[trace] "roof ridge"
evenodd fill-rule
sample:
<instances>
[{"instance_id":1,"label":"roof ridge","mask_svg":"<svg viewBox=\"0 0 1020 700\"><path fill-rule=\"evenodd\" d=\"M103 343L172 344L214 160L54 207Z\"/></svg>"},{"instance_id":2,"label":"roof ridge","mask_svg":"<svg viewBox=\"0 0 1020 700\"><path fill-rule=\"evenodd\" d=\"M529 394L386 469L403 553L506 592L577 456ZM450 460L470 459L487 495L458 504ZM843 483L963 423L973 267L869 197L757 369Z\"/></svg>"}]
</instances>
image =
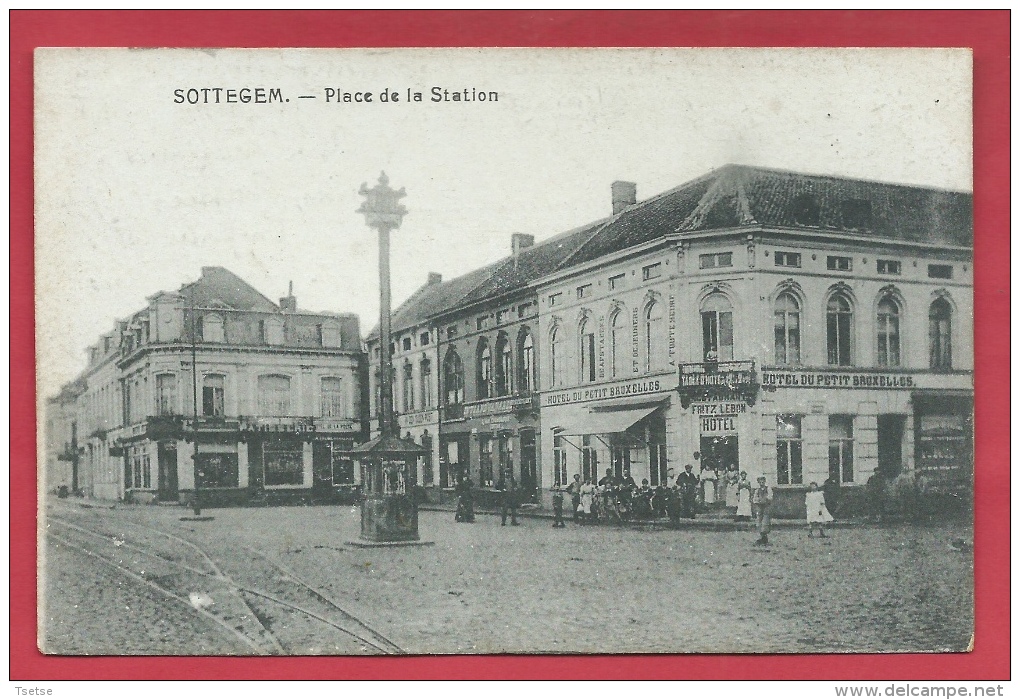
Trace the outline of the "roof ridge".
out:
<instances>
[{"instance_id":1,"label":"roof ridge","mask_svg":"<svg viewBox=\"0 0 1020 700\"><path fill-rule=\"evenodd\" d=\"M972 191L912 183L897 182L872 179L862 177L829 173L813 173L772 167L734 163L729 163L717 169L731 168L740 169L746 171L754 171L799 177L816 178L864 183L886 186L956 194L973 195Z\"/></svg>"}]
</instances>

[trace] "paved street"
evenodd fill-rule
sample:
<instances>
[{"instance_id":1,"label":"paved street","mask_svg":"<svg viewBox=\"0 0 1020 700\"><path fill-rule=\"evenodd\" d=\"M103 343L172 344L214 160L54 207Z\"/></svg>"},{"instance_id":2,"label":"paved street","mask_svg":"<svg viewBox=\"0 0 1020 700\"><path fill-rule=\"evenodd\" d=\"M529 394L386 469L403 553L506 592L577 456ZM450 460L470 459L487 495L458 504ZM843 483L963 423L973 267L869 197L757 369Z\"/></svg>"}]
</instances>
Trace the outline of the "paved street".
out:
<instances>
[{"instance_id":1,"label":"paved street","mask_svg":"<svg viewBox=\"0 0 1020 700\"><path fill-rule=\"evenodd\" d=\"M209 510L212 522L180 522L181 508L128 506L82 508L78 501L50 502L48 512L65 524L59 538L48 536L44 648L53 653L222 654L252 653L214 623L71 546L69 522L118 541L120 531L128 547L144 525L195 543L237 581L268 576L245 547L251 547L341 606L349 614L408 653L585 652L819 652L964 650L973 628L972 554L952 548L953 539L973 540L969 527L957 522L938 526L865 526L831 531L828 540L809 539L803 529L777 529L769 549L752 548L752 532L573 526L554 530L548 520L524 518L520 527L500 527L498 517L481 515L475 524L456 524L448 512L422 512L419 520L422 537L436 543L426 547L361 549L348 544L359 532L359 510L351 507L294 507ZM373 647L350 648L339 638L328 642L310 629L302 635L281 636L286 653L372 653ZM262 622L280 632L282 615L256 611ZM167 563L184 555L150 539ZM186 585L198 587L204 579L195 574Z\"/></svg>"}]
</instances>

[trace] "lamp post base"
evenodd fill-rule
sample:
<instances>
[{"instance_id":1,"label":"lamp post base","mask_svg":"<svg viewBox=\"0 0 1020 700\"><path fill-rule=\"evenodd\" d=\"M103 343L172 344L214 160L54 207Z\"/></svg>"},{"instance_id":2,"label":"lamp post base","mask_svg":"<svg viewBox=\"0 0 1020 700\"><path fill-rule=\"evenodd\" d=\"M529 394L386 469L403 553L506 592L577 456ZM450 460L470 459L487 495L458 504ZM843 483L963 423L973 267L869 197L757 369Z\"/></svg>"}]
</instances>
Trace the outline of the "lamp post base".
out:
<instances>
[{"instance_id":1,"label":"lamp post base","mask_svg":"<svg viewBox=\"0 0 1020 700\"><path fill-rule=\"evenodd\" d=\"M418 531L418 512L417 505L411 497L405 494L387 495L369 494L361 504L361 539L368 543L413 543L420 539Z\"/></svg>"}]
</instances>

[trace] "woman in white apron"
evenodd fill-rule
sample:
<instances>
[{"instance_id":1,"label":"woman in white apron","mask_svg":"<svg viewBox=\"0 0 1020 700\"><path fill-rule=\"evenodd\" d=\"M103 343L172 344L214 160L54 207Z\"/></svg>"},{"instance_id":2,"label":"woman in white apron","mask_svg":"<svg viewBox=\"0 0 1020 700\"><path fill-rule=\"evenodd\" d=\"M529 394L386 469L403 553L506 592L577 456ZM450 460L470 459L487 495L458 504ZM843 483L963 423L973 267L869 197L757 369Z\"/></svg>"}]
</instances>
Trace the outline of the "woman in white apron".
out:
<instances>
[{"instance_id":1,"label":"woman in white apron","mask_svg":"<svg viewBox=\"0 0 1020 700\"><path fill-rule=\"evenodd\" d=\"M752 490L752 486L745 471L740 473L736 488L737 492L737 506L736 519L744 521L750 520L752 513L750 498Z\"/></svg>"}]
</instances>

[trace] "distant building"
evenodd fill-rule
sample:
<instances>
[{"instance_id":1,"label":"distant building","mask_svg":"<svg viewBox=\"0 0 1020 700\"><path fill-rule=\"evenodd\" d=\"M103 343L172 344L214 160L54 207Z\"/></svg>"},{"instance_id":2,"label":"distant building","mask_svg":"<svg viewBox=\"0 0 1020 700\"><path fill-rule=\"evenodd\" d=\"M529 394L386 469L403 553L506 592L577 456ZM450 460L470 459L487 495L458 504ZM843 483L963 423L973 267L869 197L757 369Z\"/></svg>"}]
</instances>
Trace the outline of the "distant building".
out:
<instances>
[{"instance_id":1,"label":"distant building","mask_svg":"<svg viewBox=\"0 0 1020 700\"><path fill-rule=\"evenodd\" d=\"M349 314L315 313L299 310L292 294L273 303L231 272L219 267L205 267L199 280L173 292L161 292L149 298L149 306L118 324L118 329L90 349L90 364L79 380L86 388L76 400L78 440L83 443L84 491L94 497L186 502L193 496L197 471L205 505L333 497L338 489L353 488L357 481L349 450L365 438L361 419L364 361L357 317Z\"/></svg>"}]
</instances>

